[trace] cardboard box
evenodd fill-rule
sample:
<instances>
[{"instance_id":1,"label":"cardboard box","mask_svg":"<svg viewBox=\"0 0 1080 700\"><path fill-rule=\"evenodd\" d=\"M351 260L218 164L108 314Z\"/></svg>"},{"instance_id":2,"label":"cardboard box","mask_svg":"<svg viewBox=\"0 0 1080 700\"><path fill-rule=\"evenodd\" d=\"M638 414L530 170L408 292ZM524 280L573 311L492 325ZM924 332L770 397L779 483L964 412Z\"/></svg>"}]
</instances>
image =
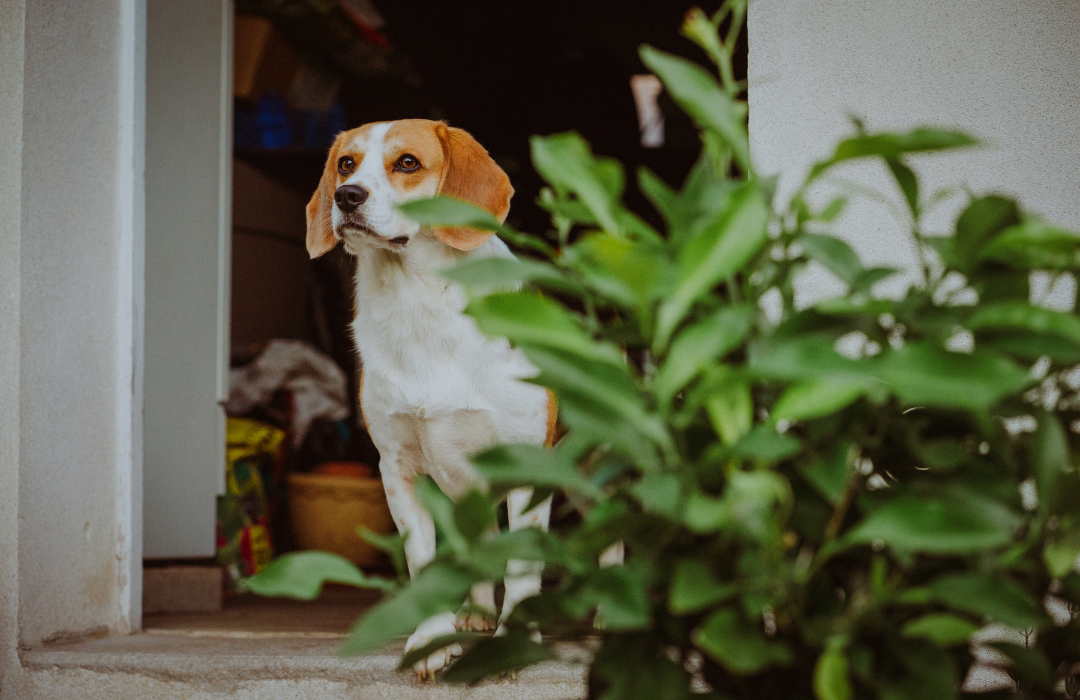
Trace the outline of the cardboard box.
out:
<instances>
[{"instance_id":1,"label":"cardboard box","mask_svg":"<svg viewBox=\"0 0 1080 700\"><path fill-rule=\"evenodd\" d=\"M293 48L273 29L272 22L266 18L247 15L236 15L234 26L234 54L233 75L234 96L255 101L271 92L283 98L287 98L296 79L300 64L300 58Z\"/></svg>"}]
</instances>

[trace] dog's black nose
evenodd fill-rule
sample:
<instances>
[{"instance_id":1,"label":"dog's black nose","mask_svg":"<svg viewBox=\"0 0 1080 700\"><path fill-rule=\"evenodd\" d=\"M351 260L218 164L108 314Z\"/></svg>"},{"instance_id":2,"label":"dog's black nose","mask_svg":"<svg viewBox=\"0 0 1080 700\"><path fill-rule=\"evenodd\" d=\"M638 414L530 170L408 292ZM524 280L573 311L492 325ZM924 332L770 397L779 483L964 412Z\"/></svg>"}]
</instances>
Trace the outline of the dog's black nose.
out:
<instances>
[{"instance_id":1,"label":"dog's black nose","mask_svg":"<svg viewBox=\"0 0 1080 700\"><path fill-rule=\"evenodd\" d=\"M348 213L353 211L359 206L365 202L369 195L369 191L362 187L357 185L343 185L335 190L334 200L338 209L344 213Z\"/></svg>"}]
</instances>

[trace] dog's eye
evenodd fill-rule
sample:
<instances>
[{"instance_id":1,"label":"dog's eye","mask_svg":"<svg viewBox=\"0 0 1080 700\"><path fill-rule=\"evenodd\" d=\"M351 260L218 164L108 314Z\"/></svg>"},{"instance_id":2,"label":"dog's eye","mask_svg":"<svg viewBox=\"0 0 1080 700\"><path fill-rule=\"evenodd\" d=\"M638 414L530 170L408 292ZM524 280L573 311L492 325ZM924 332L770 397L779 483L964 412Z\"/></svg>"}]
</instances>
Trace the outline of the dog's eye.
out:
<instances>
[{"instance_id":1,"label":"dog's eye","mask_svg":"<svg viewBox=\"0 0 1080 700\"><path fill-rule=\"evenodd\" d=\"M344 175L348 174L354 171L356 166L354 159L349 156L345 156L339 159L337 167L339 172Z\"/></svg>"},{"instance_id":2,"label":"dog's eye","mask_svg":"<svg viewBox=\"0 0 1080 700\"><path fill-rule=\"evenodd\" d=\"M417 158L410 154L405 154L399 158L395 164L395 170L407 172L411 172L419 169L421 164Z\"/></svg>"}]
</instances>

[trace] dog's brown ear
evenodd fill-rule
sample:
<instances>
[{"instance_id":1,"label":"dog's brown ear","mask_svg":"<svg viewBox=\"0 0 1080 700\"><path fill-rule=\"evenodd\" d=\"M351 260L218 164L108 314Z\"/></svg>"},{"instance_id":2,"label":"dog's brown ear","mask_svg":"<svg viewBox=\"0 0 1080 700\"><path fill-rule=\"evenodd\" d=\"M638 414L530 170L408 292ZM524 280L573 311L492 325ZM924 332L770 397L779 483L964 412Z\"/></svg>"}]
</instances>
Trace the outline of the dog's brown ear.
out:
<instances>
[{"instance_id":1,"label":"dog's brown ear","mask_svg":"<svg viewBox=\"0 0 1080 700\"><path fill-rule=\"evenodd\" d=\"M508 176L495 162L484 148L469 134L463 130L440 123L436 125L436 132L442 142L444 154L444 167L438 193L470 202L485 209L497 217L501 223L509 212L511 198L514 192ZM487 241L493 233L466 227L432 227L433 234L441 241L454 248L465 251L473 249Z\"/></svg>"},{"instance_id":2,"label":"dog's brown ear","mask_svg":"<svg viewBox=\"0 0 1080 700\"><path fill-rule=\"evenodd\" d=\"M306 220L307 224L306 245L309 256L313 259L317 258L333 249L339 241L334 233L332 218L335 177L332 168L336 160L335 155L336 149L332 148L329 155L320 183L306 207Z\"/></svg>"}]
</instances>

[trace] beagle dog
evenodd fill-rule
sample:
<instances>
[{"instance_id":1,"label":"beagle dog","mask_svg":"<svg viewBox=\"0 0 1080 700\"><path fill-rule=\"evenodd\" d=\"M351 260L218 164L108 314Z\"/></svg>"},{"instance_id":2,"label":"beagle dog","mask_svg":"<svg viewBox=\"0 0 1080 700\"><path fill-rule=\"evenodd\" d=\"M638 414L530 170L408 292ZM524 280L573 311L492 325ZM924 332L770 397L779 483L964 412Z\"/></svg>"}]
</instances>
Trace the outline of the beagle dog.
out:
<instances>
[{"instance_id":1,"label":"beagle dog","mask_svg":"<svg viewBox=\"0 0 1080 700\"><path fill-rule=\"evenodd\" d=\"M480 482L469 456L494 443L552 444L556 427L555 397L542 387L524 381L538 372L505 338L487 338L463 312L467 299L464 290L440 277L440 271L464 258L513 257L504 243L490 233L469 228L420 226L403 215L395 206L406 201L443 194L472 202L504 221L513 191L508 177L472 135L440 122L413 119L368 124L340 134L331 148L321 181L307 207L307 250L313 259L341 244L356 260L356 315L351 327L362 363L360 395L363 417L380 455L380 469L389 506L399 531L407 534L405 547L410 574L414 576L434 558L436 546L433 521L414 497L412 483L419 474L428 474L451 499ZM461 627L476 630L489 629L496 610L492 585L474 586L471 603L490 615L461 618L449 612L425 620L407 640L406 652ZM540 591L540 563L512 560L508 565L502 620L517 602ZM508 495L509 528L548 527L550 498L526 513L532 491L519 488ZM461 648L448 647L417 663L413 670L424 679L445 666Z\"/></svg>"}]
</instances>

